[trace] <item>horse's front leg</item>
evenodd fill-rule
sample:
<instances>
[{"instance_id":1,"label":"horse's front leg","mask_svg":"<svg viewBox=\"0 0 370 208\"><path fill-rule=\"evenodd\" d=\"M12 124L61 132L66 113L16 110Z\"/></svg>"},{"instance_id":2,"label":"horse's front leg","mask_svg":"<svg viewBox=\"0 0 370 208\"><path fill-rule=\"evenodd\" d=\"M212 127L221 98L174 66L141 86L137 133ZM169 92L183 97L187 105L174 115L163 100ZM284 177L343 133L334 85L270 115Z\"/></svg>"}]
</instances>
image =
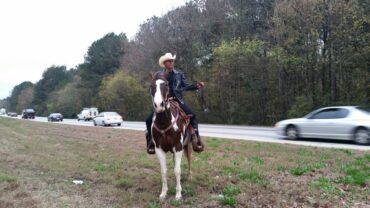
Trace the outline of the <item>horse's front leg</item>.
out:
<instances>
[{"instance_id":1,"label":"horse's front leg","mask_svg":"<svg viewBox=\"0 0 370 208\"><path fill-rule=\"evenodd\" d=\"M165 153L161 148L157 148L156 146L156 154L159 160L161 168L162 184L162 190L160 196L160 200L164 200L166 197L168 189L167 180L167 172L166 157Z\"/></svg>"},{"instance_id":2,"label":"horse's front leg","mask_svg":"<svg viewBox=\"0 0 370 208\"><path fill-rule=\"evenodd\" d=\"M175 164L174 171L176 178L176 196L175 198L176 200L180 200L182 197L181 193L182 189L181 184L181 162L183 151L182 149L181 151L175 152Z\"/></svg>"}]
</instances>

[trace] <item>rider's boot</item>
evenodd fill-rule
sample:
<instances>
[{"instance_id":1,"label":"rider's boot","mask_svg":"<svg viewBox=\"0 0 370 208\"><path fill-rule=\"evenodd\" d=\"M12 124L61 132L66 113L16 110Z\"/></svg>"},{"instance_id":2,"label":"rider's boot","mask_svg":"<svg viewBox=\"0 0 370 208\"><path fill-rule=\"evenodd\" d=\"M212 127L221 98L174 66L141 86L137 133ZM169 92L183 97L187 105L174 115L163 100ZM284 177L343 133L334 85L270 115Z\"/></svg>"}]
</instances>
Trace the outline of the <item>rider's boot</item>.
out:
<instances>
[{"instance_id":1,"label":"rider's boot","mask_svg":"<svg viewBox=\"0 0 370 208\"><path fill-rule=\"evenodd\" d=\"M196 129L195 128L191 136L192 140L192 144L193 148L194 151L199 153L203 151L204 149L204 145L199 134L199 131Z\"/></svg>"},{"instance_id":2,"label":"rider's boot","mask_svg":"<svg viewBox=\"0 0 370 208\"><path fill-rule=\"evenodd\" d=\"M147 153L150 154L155 154L155 146L151 137L150 133L148 132L146 132L147 149Z\"/></svg>"}]
</instances>

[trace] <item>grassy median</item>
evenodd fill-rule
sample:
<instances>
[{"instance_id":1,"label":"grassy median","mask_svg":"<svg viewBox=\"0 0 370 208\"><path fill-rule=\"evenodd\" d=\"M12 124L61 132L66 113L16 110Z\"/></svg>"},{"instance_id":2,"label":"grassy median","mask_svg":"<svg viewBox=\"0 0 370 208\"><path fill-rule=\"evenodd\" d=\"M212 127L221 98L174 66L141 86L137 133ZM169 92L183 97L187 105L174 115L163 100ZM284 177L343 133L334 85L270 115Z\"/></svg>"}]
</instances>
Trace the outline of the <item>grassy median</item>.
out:
<instances>
[{"instance_id":1,"label":"grassy median","mask_svg":"<svg viewBox=\"0 0 370 208\"><path fill-rule=\"evenodd\" d=\"M204 138L206 149L202 154L194 154L193 167L193 179L188 180L186 176L186 163L183 159L182 171L183 200L175 202L175 180L171 155L168 154L169 195L166 201L159 203L158 198L161 189L160 168L156 157L145 153L144 132L98 127L86 127L26 121L0 117L0 208L7 207L179 207L266 207L270 205L277 207L359 207L370 206L370 152L349 150L307 147L284 144L276 144L209 138ZM75 185L72 180L83 180L83 185Z\"/></svg>"}]
</instances>

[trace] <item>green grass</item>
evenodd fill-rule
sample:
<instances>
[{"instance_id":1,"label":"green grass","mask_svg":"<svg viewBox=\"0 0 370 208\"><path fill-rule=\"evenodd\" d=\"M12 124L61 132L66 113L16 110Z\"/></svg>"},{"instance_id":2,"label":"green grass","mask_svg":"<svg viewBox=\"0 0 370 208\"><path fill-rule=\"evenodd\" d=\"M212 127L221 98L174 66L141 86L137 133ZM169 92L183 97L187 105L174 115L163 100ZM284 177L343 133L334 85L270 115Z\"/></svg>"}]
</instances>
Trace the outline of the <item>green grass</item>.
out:
<instances>
[{"instance_id":1,"label":"green grass","mask_svg":"<svg viewBox=\"0 0 370 208\"><path fill-rule=\"evenodd\" d=\"M242 192L241 191L239 187L234 185L229 185L225 187L223 191L223 194L229 196L233 196L238 194Z\"/></svg>"},{"instance_id":2,"label":"green grass","mask_svg":"<svg viewBox=\"0 0 370 208\"><path fill-rule=\"evenodd\" d=\"M196 194L195 190L192 186L188 185L183 185L182 190L182 195L186 197L192 197L196 196ZM170 187L167 193L169 194L167 195L174 195L172 196L176 195L176 188L174 187Z\"/></svg>"},{"instance_id":3,"label":"green grass","mask_svg":"<svg viewBox=\"0 0 370 208\"><path fill-rule=\"evenodd\" d=\"M340 150L346 154L346 155L351 156L353 155L352 151L347 149L342 149Z\"/></svg>"},{"instance_id":4,"label":"green grass","mask_svg":"<svg viewBox=\"0 0 370 208\"><path fill-rule=\"evenodd\" d=\"M263 175L255 170L252 170L248 171L243 171L238 174L239 179L241 179L243 181L248 181L252 183L254 183L260 185L266 184L267 182Z\"/></svg>"},{"instance_id":5,"label":"green grass","mask_svg":"<svg viewBox=\"0 0 370 208\"><path fill-rule=\"evenodd\" d=\"M180 200L171 200L170 203L170 205L177 207L178 207L182 205L182 201Z\"/></svg>"},{"instance_id":6,"label":"green grass","mask_svg":"<svg viewBox=\"0 0 370 208\"><path fill-rule=\"evenodd\" d=\"M319 162L315 163L306 165L300 164L297 166L290 169L289 171L292 175L296 176L300 176L306 173L315 171L315 170L323 168L327 166L325 163L321 162Z\"/></svg>"},{"instance_id":7,"label":"green grass","mask_svg":"<svg viewBox=\"0 0 370 208\"><path fill-rule=\"evenodd\" d=\"M276 167L277 171L281 172L285 172L287 169L285 166L281 165L277 165L277 169Z\"/></svg>"},{"instance_id":8,"label":"green grass","mask_svg":"<svg viewBox=\"0 0 370 208\"><path fill-rule=\"evenodd\" d=\"M167 193L169 195L173 195L173 197L176 193L176 188L174 187L170 187Z\"/></svg>"},{"instance_id":9,"label":"green grass","mask_svg":"<svg viewBox=\"0 0 370 208\"><path fill-rule=\"evenodd\" d=\"M305 148L300 148L299 150L298 148L297 154L301 156L313 156L313 153Z\"/></svg>"},{"instance_id":10,"label":"green grass","mask_svg":"<svg viewBox=\"0 0 370 208\"><path fill-rule=\"evenodd\" d=\"M194 188L195 187L188 186L184 186L182 190L182 192L183 196L190 197L194 197L196 196L196 192Z\"/></svg>"},{"instance_id":11,"label":"green grass","mask_svg":"<svg viewBox=\"0 0 370 208\"><path fill-rule=\"evenodd\" d=\"M316 182L315 180L315 185L321 190L327 193L333 193L336 189L336 187L334 185L332 180L328 178L324 177L320 177Z\"/></svg>"},{"instance_id":12,"label":"green grass","mask_svg":"<svg viewBox=\"0 0 370 208\"><path fill-rule=\"evenodd\" d=\"M199 155L199 158L204 161L206 161L212 157L212 153L210 152L204 152L204 155L203 153Z\"/></svg>"},{"instance_id":13,"label":"green grass","mask_svg":"<svg viewBox=\"0 0 370 208\"><path fill-rule=\"evenodd\" d=\"M237 204L237 199L236 201L235 196L241 193L241 191L239 187L234 185L228 185L223 189L223 193L222 194L219 198L219 200L222 205L226 205L233 206Z\"/></svg>"},{"instance_id":14,"label":"green grass","mask_svg":"<svg viewBox=\"0 0 370 208\"><path fill-rule=\"evenodd\" d=\"M220 200L221 204L223 205L227 205L232 206L236 205L237 201L236 200L233 196L227 196L225 195L221 197Z\"/></svg>"},{"instance_id":15,"label":"green grass","mask_svg":"<svg viewBox=\"0 0 370 208\"><path fill-rule=\"evenodd\" d=\"M160 204L157 202L149 202L148 207L149 208L161 208Z\"/></svg>"},{"instance_id":16,"label":"green grass","mask_svg":"<svg viewBox=\"0 0 370 208\"><path fill-rule=\"evenodd\" d=\"M342 166L341 170L345 175L346 176L342 177L340 181L345 184L352 184L356 185L363 186L368 182L370 181L370 154L367 154L362 157L356 157L355 160L348 163Z\"/></svg>"},{"instance_id":17,"label":"green grass","mask_svg":"<svg viewBox=\"0 0 370 208\"><path fill-rule=\"evenodd\" d=\"M13 182L17 181L17 178L15 176L5 175L0 175L0 183L3 182L10 182L8 183Z\"/></svg>"},{"instance_id":18,"label":"green grass","mask_svg":"<svg viewBox=\"0 0 370 208\"><path fill-rule=\"evenodd\" d=\"M239 179L243 181L249 181L249 182L261 185L265 184L267 182L263 175L264 174L259 173L255 170L253 165L247 164L243 164L238 160L232 160L230 166L226 166L222 167L222 169L221 174L227 176L235 176ZM250 161L254 164L260 166L264 165L264 160L259 157L253 156L251 157L246 160ZM251 170L246 170L241 167L248 165Z\"/></svg>"},{"instance_id":19,"label":"green grass","mask_svg":"<svg viewBox=\"0 0 370 208\"><path fill-rule=\"evenodd\" d=\"M236 174L240 172L241 172L241 168L237 166L226 166L222 168L222 175L226 175L227 176Z\"/></svg>"},{"instance_id":20,"label":"green grass","mask_svg":"<svg viewBox=\"0 0 370 208\"><path fill-rule=\"evenodd\" d=\"M257 143L254 145L254 149L259 150L261 150L263 145L261 144L263 143Z\"/></svg>"},{"instance_id":21,"label":"green grass","mask_svg":"<svg viewBox=\"0 0 370 208\"><path fill-rule=\"evenodd\" d=\"M263 165L264 164L264 160L261 158L257 156L253 156L249 158L248 159L248 160L259 165Z\"/></svg>"},{"instance_id":22,"label":"green grass","mask_svg":"<svg viewBox=\"0 0 370 208\"><path fill-rule=\"evenodd\" d=\"M205 143L208 148L216 148L223 144L223 141L219 139L215 138L212 138L208 140L207 139L206 143Z\"/></svg>"},{"instance_id":23,"label":"green grass","mask_svg":"<svg viewBox=\"0 0 370 208\"><path fill-rule=\"evenodd\" d=\"M133 187L134 183L132 179L130 178L132 177L123 177L125 178L121 178L115 181L115 185L118 187L125 188L129 188Z\"/></svg>"},{"instance_id":24,"label":"green grass","mask_svg":"<svg viewBox=\"0 0 370 208\"><path fill-rule=\"evenodd\" d=\"M96 163L94 170L98 172L104 172L108 171L113 172L118 170L120 166L116 164L108 164L98 163L97 165Z\"/></svg>"},{"instance_id":25,"label":"green grass","mask_svg":"<svg viewBox=\"0 0 370 208\"><path fill-rule=\"evenodd\" d=\"M225 149L225 150L229 152L234 151L234 147L230 146L226 146Z\"/></svg>"},{"instance_id":26,"label":"green grass","mask_svg":"<svg viewBox=\"0 0 370 208\"><path fill-rule=\"evenodd\" d=\"M292 175L299 176L300 176L308 172L311 172L312 170L310 166L299 166L295 167L289 170L291 171L289 171Z\"/></svg>"}]
</instances>

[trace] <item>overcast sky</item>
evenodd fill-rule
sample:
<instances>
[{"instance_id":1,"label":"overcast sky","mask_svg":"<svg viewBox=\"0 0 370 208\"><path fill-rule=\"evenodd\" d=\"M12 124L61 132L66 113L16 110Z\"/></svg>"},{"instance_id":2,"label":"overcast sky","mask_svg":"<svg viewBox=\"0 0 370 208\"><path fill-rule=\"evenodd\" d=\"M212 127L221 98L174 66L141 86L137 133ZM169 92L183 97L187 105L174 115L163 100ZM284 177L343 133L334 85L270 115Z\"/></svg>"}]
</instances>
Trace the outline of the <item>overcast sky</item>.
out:
<instances>
[{"instance_id":1,"label":"overcast sky","mask_svg":"<svg viewBox=\"0 0 370 208\"><path fill-rule=\"evenodd\" d=\"M24 81L30 81L34 83L40 79L44 70L52 65L66 65L69 69L83 62L84 56L92 42L102 37L109 32L122 33L126 33L127 37L131 39L138 30L139 25L154 15L159 16L176 7L185 4L188 0L96 0L5 0L0 2L0 99L8 96L14 86Z\"/></svg>"}]
</instances>

